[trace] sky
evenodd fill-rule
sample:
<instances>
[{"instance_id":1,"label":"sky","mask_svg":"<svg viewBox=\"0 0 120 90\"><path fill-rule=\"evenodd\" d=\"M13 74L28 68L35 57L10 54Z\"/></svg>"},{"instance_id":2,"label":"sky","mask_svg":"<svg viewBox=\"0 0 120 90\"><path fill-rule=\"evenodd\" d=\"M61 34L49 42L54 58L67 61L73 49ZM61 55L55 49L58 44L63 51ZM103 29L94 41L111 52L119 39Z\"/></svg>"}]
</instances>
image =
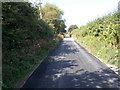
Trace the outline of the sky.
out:
<instances>
[{"instance_id":1,"label":"sky","mask_svg":"<svg viewBox=\"0 0 120 90\"><path fill-rule=\"evenodd\" d=\"M110 13L111 13L117 9L118 5L118 3L120 0L41 0L42 2L42 6L43 6L47 3L53 4L57 6L59 6L57 7L64 11L63 19L67 20L66 21L65 23L67 27L67 28L71 25L77 25L79 27L86 24L91 21L95 19L96 18L104 16ZM38 0L33 0L34 2Z\"/></svg>"}]
</instances>

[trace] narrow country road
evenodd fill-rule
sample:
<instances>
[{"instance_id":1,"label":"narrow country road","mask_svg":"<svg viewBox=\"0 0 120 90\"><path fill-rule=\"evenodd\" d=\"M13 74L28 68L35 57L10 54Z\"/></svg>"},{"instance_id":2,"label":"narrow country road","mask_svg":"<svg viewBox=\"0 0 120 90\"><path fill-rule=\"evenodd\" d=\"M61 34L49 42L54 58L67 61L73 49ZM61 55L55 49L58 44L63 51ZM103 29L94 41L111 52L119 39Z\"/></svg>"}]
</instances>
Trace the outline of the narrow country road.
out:
<instances>
[{"instance_id":1,"label":"narrow country road","mask_svg":"<svg viewBox=\"0 0 120 90\"><path fill-rule=\"evenodd\" d=\"M83 47L79 45L71 38L64 38L64 39L60 44L60 45L55 48L51 53L39 66L35 71L29 78L24 85L23 88L117 88L118 86L118 76L110 69L104 64L95 57L86 51Z\"/></svg>"}]
</instances>

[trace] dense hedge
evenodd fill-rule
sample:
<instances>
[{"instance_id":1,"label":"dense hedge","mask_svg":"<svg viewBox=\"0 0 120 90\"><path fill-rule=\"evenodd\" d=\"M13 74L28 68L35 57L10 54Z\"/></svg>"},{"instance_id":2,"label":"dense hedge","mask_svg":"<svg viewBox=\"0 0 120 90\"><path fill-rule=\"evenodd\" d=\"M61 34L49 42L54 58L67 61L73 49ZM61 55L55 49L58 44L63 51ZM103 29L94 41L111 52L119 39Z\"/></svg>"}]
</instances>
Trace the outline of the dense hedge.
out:
<instances>
[{"instance_id":1,"label":"dense hedge","mask_svg":"<svg viewBox=\"0 0 120 90\"><path fill-rule=\"evenodd\" d=\"M118 50L120 39L120 12L114 12L113 14L105 16L101 18L98 18L90 22L84 26L82 26L78 29L74 30L72 33L73 37L90 51L95 55L105 60L104 61L104 62L116 65L118 65L118 52L119 48Z\"/></svg>"},{"instance_id":2,"label":"dense hedge","mask_svg":"<svg viewBox=\"0 0 120 90\"><path fill-rule=\"evenodd\" d=\"M19 3L15 2L16 3L10 2L6 2L8 3L2 3L2 41L3 51L2 55L3 63L3 74L2 72L3 78L3 87L7 88L8 87L14 87L15 83L23 76L27 74L29 72L34 68L35 64L40 63L48 53L60 40L60 39L57 35L55 36L51 27L44 21L39 18L39 14L37 10L38 10L37 8L33 7L32 6L30 3L26 3L20 2Z\"/></svg>"},{"instance_id":3,"label":"dense hedge","mask_svg":"<svg viewBox=\"0 0 120 90\"><path fill-rule=\"evenodd\" d=\"M50 28L43 20L39 20L38 17L37 10L35 8L31 7L31 4L27 3L3 3L2 11L3 17L2 15L3 20L1 21L3 21L2 25L3 33L3 45L4 43L3 48L5 49L9 49L9 50L14 48L18 49L24 47L25 44L26 46L26 43L34 41L38 39L43 39L53 36L52 30Z\"/></svg>"}]
</instances>

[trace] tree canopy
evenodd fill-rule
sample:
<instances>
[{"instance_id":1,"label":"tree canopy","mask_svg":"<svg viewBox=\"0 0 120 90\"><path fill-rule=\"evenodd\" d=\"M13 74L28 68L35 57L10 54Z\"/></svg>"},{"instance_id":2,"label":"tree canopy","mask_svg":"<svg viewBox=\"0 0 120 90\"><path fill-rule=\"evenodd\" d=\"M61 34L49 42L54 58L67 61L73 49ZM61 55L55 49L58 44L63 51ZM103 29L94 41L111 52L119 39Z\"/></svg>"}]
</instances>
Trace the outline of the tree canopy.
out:
<instances>
[{"instance_id":1,"label":"tree canopy","mask_svg":"<svg viewBox=\"0 0 120 90\"><path fill-rule=\"evenodd\" d=\"M65 24L65 20L62 19L62 15L65 13L55 5L47 3L46 3L44 7L43 6L41 11L42 13L42 19L48 23L53 29L53 32L56 33L65 32L66 25Z\"/></svg>"},{"instance_id":2,"label":"tree canopy","mask_svg":"<svg viewBox=\"0 0 120 90\"><path fill-rule=\"evenodd\" d=\"M68 27L68 32L73 32L71 31L78 28L78 26L76 25L70 25L69 29Z\"/></svg>"},{"instance_id":3,"label":"tree canopy","mask_svg":"<svg viewBox=\"0 0 120 90\"><path fill-rule=\"evenodd\" d=\"M8 46L4 49L10 48L8 49L12 48L19 47L19 45L22 45L23 46L27 40L29 41L41 38L41 39L43 38L50 37L54 34L52 34L52 30L49 25L42 20L39 20L38 18L37 9L32 7L30 3L3 3L3 7L2 10L3 14L2 16L3 20L1 21L3 21L2 25L3 31L3 39L4 43L3 41L4 46L3 46L4 48L7 44Z\"/></svg>"},{"instance_id":4,"label":"tree canopy","mask_svg":"<svg viewBox=\"0 0 120 90\"><path fill-rule=\"evenodd\" d=\"M44 20L48 20L61 19L63 14L65 13L55 5L47 3L46 3L44 7L42 7L42 15Z\"/></svg>"}]
</instances>

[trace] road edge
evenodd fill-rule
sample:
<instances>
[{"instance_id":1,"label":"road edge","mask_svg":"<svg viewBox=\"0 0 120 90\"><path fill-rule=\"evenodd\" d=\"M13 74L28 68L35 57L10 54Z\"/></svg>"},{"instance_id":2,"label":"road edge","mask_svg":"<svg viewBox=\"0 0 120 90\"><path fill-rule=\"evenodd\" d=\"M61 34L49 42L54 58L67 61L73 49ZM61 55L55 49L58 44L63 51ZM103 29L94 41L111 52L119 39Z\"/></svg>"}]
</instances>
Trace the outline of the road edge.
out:
<instances>
[{"instance_id":1,"label":"road edge","mask_svg":"<svg viewBox=\"0 0 120 90\"><path fill-rule=\"evenodd\" d=\"M89 50L85 48L81 45L87 52L96 57L96 58L107 66L109 67L107 68L110 68L113 72L114 70L114 74L115 72L119 77L120 75L120 69L117 67L110 64L106 64L105 61L104 63L102 59L92 54ZM76 43L80 46L80 45L77 41L73 39L75 42Z\"/></svg>"},{"instance_id":2,"label":"road edge","mask_svg":"<svg viewBox=\"0 0 120 90\"><path fill-rule=\"evenodd\" d=\"M43 64L50 54L51 55L54 51L60 44L63 40L62 40L60 41L59 42L51 51L50 50L47 56L39 63L35 65L32 71L27 74L27 75L23 77L15 84L15 88L22 88L27 81L36 70L36 68L37 70L39 66Z\"/></svg>"}]
</instances>

